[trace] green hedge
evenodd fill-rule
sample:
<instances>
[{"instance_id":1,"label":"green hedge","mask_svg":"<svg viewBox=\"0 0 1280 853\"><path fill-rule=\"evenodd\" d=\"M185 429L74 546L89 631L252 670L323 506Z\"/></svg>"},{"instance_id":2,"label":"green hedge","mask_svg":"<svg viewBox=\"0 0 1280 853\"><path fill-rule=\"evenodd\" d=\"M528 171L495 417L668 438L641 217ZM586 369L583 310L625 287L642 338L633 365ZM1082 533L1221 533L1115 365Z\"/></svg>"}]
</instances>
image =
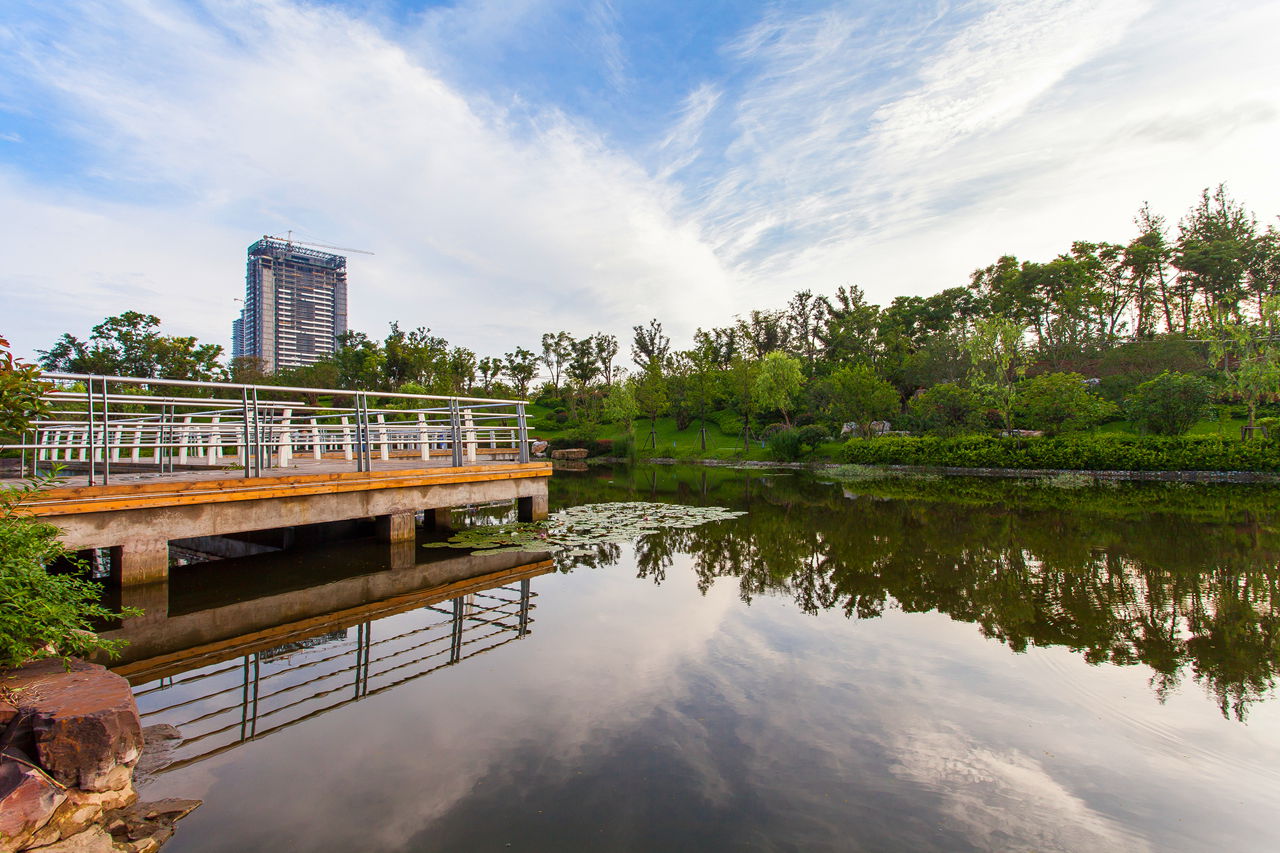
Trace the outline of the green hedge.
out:
<instances>
[{"instance_id":1,"label":"green hedge","mask_svg":"<svg viewBox=\"0 0 1280 853\"><path fill-rule=\"evenodd\" d=\"M1280 472L1280 445L1259 439L1245 443L1213 437L1164 437L1086 436L1024 439L971 436L949 438L889 436L872 439L851 439L840 450L841 461L853 464L909 465L957 467L1084 470L1183 470Z\"/></svg>"}]
</instances>

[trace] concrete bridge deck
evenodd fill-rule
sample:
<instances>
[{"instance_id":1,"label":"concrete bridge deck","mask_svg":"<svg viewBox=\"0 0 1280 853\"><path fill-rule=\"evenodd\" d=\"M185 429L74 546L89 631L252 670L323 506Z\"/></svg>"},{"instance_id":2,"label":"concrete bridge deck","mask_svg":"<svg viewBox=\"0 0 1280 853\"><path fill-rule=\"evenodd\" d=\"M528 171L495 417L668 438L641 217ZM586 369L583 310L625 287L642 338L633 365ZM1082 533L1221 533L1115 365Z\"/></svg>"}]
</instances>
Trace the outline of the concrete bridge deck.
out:
<instances>
[{"instance_id":1,"label":"concrete bridge deck","mask_svg":"<svg viewBox=\"0 0 1280 853\"><path fill-rule=\"evenodd\" d=\"M112 574L122 585L147 583L167 577L171 541L376 519L379 537L388 542L412 542L418 513L447 524L449 508L513 500L522 520L545 518L551 463L531 460L524 401L375 392L46 373L52 384L45 396L47 414L33 424L22 443L4 447L21 454L21 474L55 471L62 481L29 497L24 508L58 526L69 549L109 557Z\"/></svg>"}]
</instances>

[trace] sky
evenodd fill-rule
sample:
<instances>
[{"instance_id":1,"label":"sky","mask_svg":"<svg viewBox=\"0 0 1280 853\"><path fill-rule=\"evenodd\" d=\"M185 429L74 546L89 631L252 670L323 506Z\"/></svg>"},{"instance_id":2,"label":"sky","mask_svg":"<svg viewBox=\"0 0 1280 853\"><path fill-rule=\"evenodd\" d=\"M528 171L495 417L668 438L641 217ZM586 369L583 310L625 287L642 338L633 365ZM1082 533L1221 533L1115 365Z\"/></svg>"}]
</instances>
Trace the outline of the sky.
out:
<instances>
[{"instance_id":1,"label":"sky","mask_svg":"<svg viewBox=\"0 0 1280 853\"><path fill-rule=\"evenodd\" d=\"M966 284L972 271L1006 254L1045 261L1079 240L1129 240L1142 202L1175 224L1204 188L1223 183L1267 224L1280 212L1280 51L1280 4L1266 0L846 0L330 0L4 0L0 15L0 335L29 357L67 331L83 336L102 318L131 308L160 316L165 331L227 346L244 288L245 249L269 233L373 253L349 255L350 325L379 337L391 322L424 327L483 356L537 346L542 332L617 333L626 352L633 326L657 317L679 347L699 328L723 325L754 308L781 308L796 291L860 285L874 303Z\"/></svg>"}]
</instances>

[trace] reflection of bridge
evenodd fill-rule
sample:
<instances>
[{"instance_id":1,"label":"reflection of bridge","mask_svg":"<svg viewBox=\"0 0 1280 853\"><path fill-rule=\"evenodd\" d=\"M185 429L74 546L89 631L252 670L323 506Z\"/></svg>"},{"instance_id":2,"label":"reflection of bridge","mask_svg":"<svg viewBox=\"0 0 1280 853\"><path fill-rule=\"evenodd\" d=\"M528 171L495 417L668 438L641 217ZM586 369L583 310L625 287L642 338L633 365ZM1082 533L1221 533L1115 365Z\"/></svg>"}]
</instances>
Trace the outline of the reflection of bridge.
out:
<instances>
[{"instance_id":1,"label":"reflection of bridge","mask_svg":"<svg viewBox=\"0 0 1280 853\"><path fill-rule=\"evenodd\" d=\"M499 554L485 557L462 557L408 569L392 570L176 616L130 620L104 637L131 640L123 661L112 668L132 682L145 726L165 722L179 728L182 738L165 769L182 767L361 699L388 690L528 635L535 603L529 580L554 569L551 560L528 562L530 554ZM372 590L379 594L398 589L407 591L338 608ZM282 613L318 615L277 622L271 616Z\"/></svg>"},{"instance_id":2,"label":"reflection of bridge","mask_svg":"<svg viewBox=\"0 0 1280 853\"><path fill-rule=\"evenodd\" d=\"M29 510L61 527L66 545L79 551L109 549L113 573L124 584L148 583L168 574L170 541L376 517L382 539L393 542L412 540L416 513L427 509L446 522L449 507L503 500L516 501L521 519L544 518L550 465L530 461L526 414L522 401L358 391L61 374L44 375L56 384L44 396L50 412L35 423L23 442L1 448L21 451L24 473L63 467L64 484L41 492L27 503Z\"/></svg>"}]
</instances>

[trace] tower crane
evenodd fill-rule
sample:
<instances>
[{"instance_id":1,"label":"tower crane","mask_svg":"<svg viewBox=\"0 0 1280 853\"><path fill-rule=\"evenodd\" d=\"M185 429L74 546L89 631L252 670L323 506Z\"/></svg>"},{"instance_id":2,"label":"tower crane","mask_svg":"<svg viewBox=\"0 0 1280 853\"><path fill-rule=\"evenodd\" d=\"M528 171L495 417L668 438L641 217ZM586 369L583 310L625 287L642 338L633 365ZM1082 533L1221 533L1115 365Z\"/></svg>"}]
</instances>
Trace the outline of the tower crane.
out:
<instances>
[{"instance_id":1,"label":"tower crane","mask_svg":"<svg viewBox=\"0 0 1280 853\"><path fill-rule=\"evenodd\" d=\"M283 238L278 236L264 235L264 239L274 240L289 243L320 248L347 253L357 253L369 255L375 254L369 251L359 249L339 247L326 244L297 240L293 239L292 235L292 231L288 231L288 236Z\"/></svg>"}]
</instances>

